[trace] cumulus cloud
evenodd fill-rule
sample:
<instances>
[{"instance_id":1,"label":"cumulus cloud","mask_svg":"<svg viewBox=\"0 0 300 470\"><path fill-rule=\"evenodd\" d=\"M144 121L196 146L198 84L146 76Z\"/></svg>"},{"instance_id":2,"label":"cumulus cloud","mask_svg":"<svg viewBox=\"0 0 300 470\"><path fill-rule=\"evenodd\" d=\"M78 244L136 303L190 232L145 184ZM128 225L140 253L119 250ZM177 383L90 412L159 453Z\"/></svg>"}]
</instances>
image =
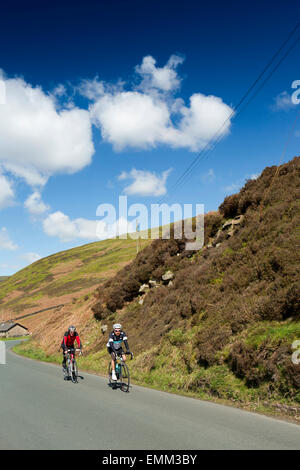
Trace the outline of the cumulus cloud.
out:
<instances>
[{"instance_id":1,"label":"cumulus cloud","mask_svg":"<svg viewBox=\"0 0 300 470\"><path fill-rule=\"evenodd\" d=\"M56 101L53 95L48 95L39 87L34 87L19 78L8 79L4 78L6 93L6 103L0 107L0 162L3 168L18 177L22 178L30 185L44 185L51 174L60 173L74 173L80 170L90 163L94 150L90 118L88 111L74 106L70 109L57 110Z\"/></svg>"},{"instance_id":2,"label":"cumulus cloud","mask_svg":"<svg viewBox=\"0 0 300 470\"><path fill-rule=\"evenodd\" d=\"M172 110L165 100L135 91L133 92L122 92L114 95L108 94L99 99L91 108L91 113L94 124L100 128L104 140L111 143L117 152L127 147L133 147L141 149L146 149L161 144L165 144L175 148L187 148L192 151L197 151L205 147L222 127L221 135L225 136L229 131L231 123L229 117L233 110L219 98L214 96L205 96L201 94L194 94L190 99L190 107L182 105L176 114L182 115L177 126L172 123Z\"/></svg>"},{"instance_id":3,"label":"cumulus cloud","mask_svg":"<svg viewBox=\"0 0 300 470\"><path fill-rule=\"evenodd\" d=\"M186 148L192 151L198 151L205 147L216 134L224 136L229 133L233 110L218 97L211 95L207 96L200 93L193 94L190 98L188 107L182 99L174 96L174 92L178 90L181 80L175 69L184 60L177 56L172 56L164 67L158 68L154 57L148 56L143 59L141 66L136 66L136 71L142 79L141 83L129 90L118 87L111 89L102 86L97 99L92 91L89 95L94 98L90 108L91 117L94 125L100 129L104 141L111 143L116 151L120 151L127 147L131 147L139 149L149 149L161 144L167 145L173 148ZM90 82L91 89L95 88L95 83ZM86 82L84 87L88 89Z\"/></svg>"},{"instance_id":4,"label":"cumulus cloud","mask_svg":"<svg viewBox=\"0 0 300 470\"><path fill-rule=\"evenodd\" d=\"M98 100L91 108L91 113L94 124L100 128L103 139L111 143L118 152L128 146L132 147L141 148L154 147L156 143L163 140L163 133L169 124L169 111L167 105L162 101L155 102L151 96L134 91L136 92L122 92L115 94L107 94Z\"/></svg>"},{"instance_id":5,"label":"cumulus cloud","mask_svg":"<svg viewBox=\"0 0 300 470\"><path fill-rule=\"evenodd\" d=\"M142 64L135 68L136 72L142 77L142 81L138 87L145 91L148 91L155 88L163 91L168 92L175 90L180 86L181 79L178 75L176 69L179 64L183 63L184 59L182 56L172 55L165 66L160 68L156 66L156 60L151 56L147 56L143 58Z\"/></svg>"},{"instance_id":6,"label":"cumulus cloud","mask_svg":"<svg viewBox=\"0 0 300 470\"><path fill-rule=\"evenodd\" d=\"M42 200L40 192L36 191L34 191L26 200L24 203L24 207L33 215L40 215L46 212L49 208L49 206L45 204Z\"/></svg>"},{"instance_id":7,"label":"cumulus cloud","mask_svg":"<svg viewBox=\"0 0 300 470\"><path fill-rule=\"evenodd\" d=\"M2 227L0 230L0 250L16 251L15 250L19 247L11 240L7 230L6 227Z\"/></svg>"},{"instance_id":8,"label":"cumulus cloud","mask_svg":"<svg viewBox=\"0 0 300 470\"><path fill-rule=\"evenodd\" d=\"M9 206L13 203L14 196L14 192L12 184L5 176L0 173L0 209L2 209Z\"/></svg>"},{"instance_id":9,"label":"cumulus cloud","mask_svg":"<svg viewBox=\"0 0 300 470\"><path fill-rule=\"evenodd\" d=\"M51 214L44 220L43 225L44 232L49 236L54 237L58 237L61 241L66 242L77 239L98 240L115 237L115 236L135 231L133 225L123 218L121 218L114 223L108 225L105 221L99 220L90 220L82 218L77 218L73 220L62 212L58 211Z\"/></svg>"},{"instance_id":10,"label":"cumulus cloud","mask_svg":"<svg viewBox=\"0 0 300 470\"><path fill-rule=\"evenodd\" d=\"M183 57L173 54L165 65L159 66L154 58L148 54L135 69L136 80L131 83L125 83L120 80L113 84L99 80L98 76L91 80L82 80L79 86L72 88L71 102L69 99L70 85L59 84L48 94L40 86L33 86L20 78L8 78L0 71L1 79L5 86L6 96L5 104L0 106L0 160L1 172L0 207L13 199L12 184L2 174L8 174L10 178L15 177L21 178L36 190L45 185L49 177L57 173L72 174L82 169L91 163L94 150L92 131L92 123L100 129L103 141L111 143L116 152L128 147L139 149L150 149L162 144L174 148L185 148L191 151L198 151L204 147L222 126L227 121L221 132L225 135L229 132L232 109L218 97L196 93L191 96L188 104L175 94L179 91L182 79L178 73L178 68L183 62ZM90 100L89 109L80 108L73 103L76 91ZM42 212L44 208L40 202L39 208L32 209Z\"/></svg>"},{"instance_id":11,"label":"cumulus cloud","mask_svg":"<svg viewBox=\"0 0 300 470\"><path fill-rule=\"evenodd\" d=\"M132 183L124 188L124 193L128 195L149 196L161 196L166 194L166 182L169 175L172 169L170 169L162 173L161 177L152 172L133 169L128 173L124 172L119 175L119 180L132 179Z\"/></svg>"}]
</instances>

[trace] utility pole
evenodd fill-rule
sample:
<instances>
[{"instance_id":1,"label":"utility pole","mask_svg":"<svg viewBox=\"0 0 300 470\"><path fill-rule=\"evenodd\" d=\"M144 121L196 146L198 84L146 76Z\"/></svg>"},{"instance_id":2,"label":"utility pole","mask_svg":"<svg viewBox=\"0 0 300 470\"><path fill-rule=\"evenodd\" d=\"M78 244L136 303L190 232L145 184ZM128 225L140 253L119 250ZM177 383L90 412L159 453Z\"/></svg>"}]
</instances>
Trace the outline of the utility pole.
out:
<instances>
[{"instance_id":1,"label":"utility pole","mask_svg":"<svg viewBox=\"0 0 300 470\"><path fill-rule=\"evenodd\" d=\"M136 225L137 239L136 237L137 242L136 246L137 252L138 253L140 248L139 233L139 225L137 219L136 221Z\"/></svg>"}]
</instances>

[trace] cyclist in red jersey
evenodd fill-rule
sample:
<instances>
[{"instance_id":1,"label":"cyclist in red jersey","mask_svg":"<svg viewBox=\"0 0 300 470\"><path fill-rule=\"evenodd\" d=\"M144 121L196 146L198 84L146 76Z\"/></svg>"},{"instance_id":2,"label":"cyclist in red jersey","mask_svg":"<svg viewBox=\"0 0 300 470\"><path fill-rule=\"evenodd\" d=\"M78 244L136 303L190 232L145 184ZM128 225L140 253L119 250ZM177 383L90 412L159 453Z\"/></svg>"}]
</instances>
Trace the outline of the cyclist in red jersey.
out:
<instances>
[{"instance_id":1,"label":"cyclist in red jersey","mask_svg":"<svg viewBox=\"0 0 300 470\"><path fill-rule=\"evenodd\" d=\"M65 370L66 368L66 353L68 350L75 351L75 349L74 344L76 340L79 349L82 350L82 347L80 339L75 327L75 326L71 325L65 333L62 340L61 345L62 350L63 348L63 360L62 365Z\"/></svg>"}]
</instances>

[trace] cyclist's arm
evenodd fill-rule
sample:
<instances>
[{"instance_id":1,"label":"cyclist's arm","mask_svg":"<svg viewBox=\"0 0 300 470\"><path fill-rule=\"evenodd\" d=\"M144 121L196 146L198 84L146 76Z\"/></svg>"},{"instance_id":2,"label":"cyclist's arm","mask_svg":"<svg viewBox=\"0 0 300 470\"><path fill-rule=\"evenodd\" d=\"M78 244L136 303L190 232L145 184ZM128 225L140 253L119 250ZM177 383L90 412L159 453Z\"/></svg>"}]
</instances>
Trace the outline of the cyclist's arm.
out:
<instances>
[{"instance_id":1,"label":"cyclist's arm","mask_svg":"<svg viewBox=\"0 0 300 470\"><path fill-rule=\"evenodd\" d=\"M123 341L125 345L127 353L128 352L130 351L130 350L128 342L128 339L126 334L124 334Z\"/></svg>"},{"instance_id":2,"label":"cyclist's arm","mask_svg":"<svg viewBox=\"0 0 300 470\"><path fill-rule=\"evenodd\" d=\"M112 335L110 334L108 341L106 347L107 345L107 349L109 353L110 353L113 348L114 350L113 346L114 346Z\"/></svg>"},{"instance_id":3,"label":"cyclist's arm","mask_svg":"<svg viewBox=\"0 0 300 470\"><path fill-rule=\"evenodd\" d=\"M66 343L66 337L64 334L62 341L61 346L63 350L63 352L65 352L67 348Z\"/></svg>"},{"instance_id":4,"label":"cyclist's arm","mask_svg":"<svg viewBox=\"0 0 300 470\"><path fill-rule=\"evenodd\" d=\"M75 338L75 339L77 342L79 348L82 349L82 345L78 334Z\"/></svg>"}]
</instances>

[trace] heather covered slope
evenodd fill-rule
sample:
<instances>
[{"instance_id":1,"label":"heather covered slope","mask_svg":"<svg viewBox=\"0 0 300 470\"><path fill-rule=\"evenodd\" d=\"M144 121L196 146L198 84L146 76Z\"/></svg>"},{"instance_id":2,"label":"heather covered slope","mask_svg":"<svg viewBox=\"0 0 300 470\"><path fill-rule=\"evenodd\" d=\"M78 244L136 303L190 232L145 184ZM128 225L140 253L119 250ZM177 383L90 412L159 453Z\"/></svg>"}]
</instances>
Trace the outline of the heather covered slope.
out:
<instances>
[{"instance_id":1,"label":"heather covered slope","mask_svg":"<svg viewBox=\"0 0 300 470\"><path fill-rule=\"evenodd\" d=\"M300 366L292 363L292 343L300 337L299 273L300 233L300 158L296 157L288 163L277 167L266 168L257 180L250 180L238 194L226 198L217 212L205 215L205 247L197 252L186 251L184 240L157 240L148 245L131 262L98 287L94 297L85 302L82 320L85 354L80 363L81 367L106 372L108 358L106 350L107 332L101 333L116 321L122 322L129 337L130 346L136 355L131 367L133 378L141 383L167 390L185 393L204 398L215 397L259 409L262 403L296 407L300 405ZM53 342L38 333L33 343L23 346L23 350L32 355L37 351L50 360L56 360ZM173 275L172 282L164 281L162 277L168 270Z\"/></svg>"},{"instance_id":2,"label":"heather covered slope","mask_svg":"<svg viewBox=\"0 0 300 470\"><path fill-rule=\"evenodd\" d=\"M300 367L293 364L291 360L293 340L300 339L300 239L300 157L282 166L266 168L258 179L249 181L238 194L226 198L216 214L210 214L206 219L206 241L208 245L198 253L185 253L183 244L174 240L156 241L139 254L134 261L98 290L98 299L93 308L95 316L102 324L120 319L130 333L131 347L138 355L136 366L146 382L157 384L162 387L198 393L206 392L219 397L248 401L256 397L262 399L284 399L300 403ZM151 288L139 304L137 296L139 286L151 279L160 283L159 288ZM225 228L219 231L225 221L243 215L232 233ZM161 283L161 275L169 269L175 274L171 286ZM104 348L104 340L100 340L95 349Z\"/></svg>"}]
</instances>

